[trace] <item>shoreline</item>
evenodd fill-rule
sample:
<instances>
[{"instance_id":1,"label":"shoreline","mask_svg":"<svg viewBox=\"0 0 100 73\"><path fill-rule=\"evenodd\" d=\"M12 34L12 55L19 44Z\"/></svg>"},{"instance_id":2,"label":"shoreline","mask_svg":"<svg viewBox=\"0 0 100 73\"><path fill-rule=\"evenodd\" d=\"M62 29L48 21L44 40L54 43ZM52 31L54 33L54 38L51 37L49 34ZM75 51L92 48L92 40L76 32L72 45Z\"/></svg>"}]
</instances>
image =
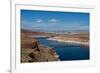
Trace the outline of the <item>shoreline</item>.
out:
<instances>
[{"instance_id":1,"label":"shoreline","mask_svg":"<svg viewBox=\"0 0 100 73\"><path fill-rule=\"evenodd\" d=\"M76 41L72 40L74 41L70 40L63 40L55 38L49 38L46 40L51 40L59 42L67 43L72 44L78 44L82 45L89 46L89 42L84 42Z\"/></svg>"}]
</instances>

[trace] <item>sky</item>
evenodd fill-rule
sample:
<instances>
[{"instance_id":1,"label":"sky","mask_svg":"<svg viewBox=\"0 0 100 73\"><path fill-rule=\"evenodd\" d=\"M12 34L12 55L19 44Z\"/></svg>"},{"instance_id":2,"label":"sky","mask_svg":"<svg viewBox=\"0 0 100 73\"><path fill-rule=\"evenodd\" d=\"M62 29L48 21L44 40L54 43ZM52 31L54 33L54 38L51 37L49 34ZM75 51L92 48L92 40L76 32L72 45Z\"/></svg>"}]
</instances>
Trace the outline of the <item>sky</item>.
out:
<instances>
[{"instance_id":1,"label":"sky","mask_svg":"<svg viewBox=\"0 0 100 73\"><path fill-rule=\"evenodd\" d=\"M82 13L76 12L62 12L58 11L60 12L56 11L47 11L31 10L21 10L21 29L26 29L36 31L51 31L49 32L58 31L89 31L89 20L90 14L88 13L84 13L80 12Z\"/></svg>"}]
</instances>

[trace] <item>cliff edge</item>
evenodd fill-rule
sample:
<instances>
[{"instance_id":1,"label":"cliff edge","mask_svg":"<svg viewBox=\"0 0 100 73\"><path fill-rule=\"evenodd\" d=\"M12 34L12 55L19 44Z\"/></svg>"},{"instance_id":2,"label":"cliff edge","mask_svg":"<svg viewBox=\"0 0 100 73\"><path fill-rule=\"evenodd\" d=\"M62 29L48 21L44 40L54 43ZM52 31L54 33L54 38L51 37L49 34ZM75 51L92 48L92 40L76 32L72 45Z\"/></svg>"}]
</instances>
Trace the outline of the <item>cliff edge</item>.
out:
<instances>
[{"instance_id":1,"label":"cliff edge","mask_svg":"<svg viewBox=\"0 0 100 73\"><path fill-rule=\"evenodd\" d=\"M22 36L21 41L22 39L21 44L21 63L34 62L43 62L54 61L58 61L59 59L59 57L54 49L54 48L49 47L44 45L39 44L39 42L35 39L32 38L32 39L26 36L25 37L23 33Z\"/></svg>"}]
</instances>

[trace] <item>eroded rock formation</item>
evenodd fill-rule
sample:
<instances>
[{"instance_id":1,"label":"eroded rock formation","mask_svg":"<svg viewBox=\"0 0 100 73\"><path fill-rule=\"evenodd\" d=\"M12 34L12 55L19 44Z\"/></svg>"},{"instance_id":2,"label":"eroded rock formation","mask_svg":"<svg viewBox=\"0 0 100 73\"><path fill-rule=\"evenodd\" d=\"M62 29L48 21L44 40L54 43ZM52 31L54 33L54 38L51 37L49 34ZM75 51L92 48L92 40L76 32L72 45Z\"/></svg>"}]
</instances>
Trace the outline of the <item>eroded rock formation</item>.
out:
<instances>
[{"instance_id":1,"label":"eroded rock formation","mask_svg":"<svg viewBox=\"0 0 100 73\"><path fill-rule=\"evenodd\" d=\"M54 61L58 61L59 59L59 57L54 49L55 48L51 48L40 44L39 43L35 38L33 41L32 39L31 46L32 44L31 48L29 48L25 50L24 49L22 50L23 54L22 53L23 56L21 56L25 58L24 59L22 57L22 62L43 62ZM25 57L24 55L25 55L27 56Z\"/></svg>"}]
</instances>

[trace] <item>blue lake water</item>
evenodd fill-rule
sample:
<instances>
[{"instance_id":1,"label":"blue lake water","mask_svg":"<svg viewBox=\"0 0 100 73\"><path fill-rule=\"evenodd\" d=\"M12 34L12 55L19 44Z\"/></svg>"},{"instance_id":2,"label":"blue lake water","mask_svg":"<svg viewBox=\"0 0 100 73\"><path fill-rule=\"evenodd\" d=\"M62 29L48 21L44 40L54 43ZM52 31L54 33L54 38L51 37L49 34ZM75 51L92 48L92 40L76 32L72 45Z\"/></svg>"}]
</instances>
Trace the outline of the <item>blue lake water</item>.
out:
<instances>
[{"instance_id":1,"label":"blue lake water","mask_svg":"<svg viewBox=\"0 0 100 73\"><path fill-rule=\"evenodd\" d=\"M39 43L47 46L52 47L56 50L57 54L58 54L61 61L72 60L88 60L89 58L89 47L83 46L81 45L71 44L59 42L50 40L48 40L45 38L36 38L39 42Z\"/></svg>"}]
</instances>

